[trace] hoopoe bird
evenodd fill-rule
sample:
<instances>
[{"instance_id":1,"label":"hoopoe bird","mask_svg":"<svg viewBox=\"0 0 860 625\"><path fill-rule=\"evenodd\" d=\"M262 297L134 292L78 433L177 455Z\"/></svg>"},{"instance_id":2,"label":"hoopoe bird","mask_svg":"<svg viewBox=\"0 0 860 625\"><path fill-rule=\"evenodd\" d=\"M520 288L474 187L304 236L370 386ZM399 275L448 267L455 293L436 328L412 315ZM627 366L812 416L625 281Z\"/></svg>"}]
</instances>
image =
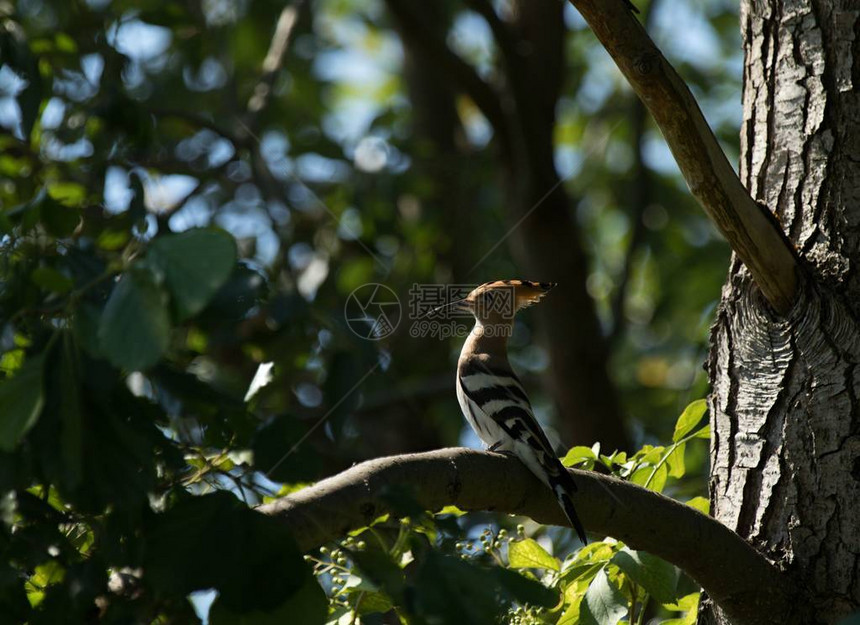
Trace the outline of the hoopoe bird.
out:
<instances>
[{"instance_id":1,"label":"hoopoe bird","mask_svg":"<svg viewBox=\"0 0 860 625\"><path fill-rule=\"evenodd\" d=\"M458 362L456 382L457 397L466 420L490 451L511 453L521 460L537 477L553 491L562 509L582 542L587 545L585 531L574 508L572 498L577 489L573 479L555 454L551 444L535 417L529 400L507 357L507 341L512 332L515 314L521 309L538 302L556 283L504 280L486 283L471 291L468 296L448 305L474 314L476 322L462 349Z\"/></svg>"}]
</instances>

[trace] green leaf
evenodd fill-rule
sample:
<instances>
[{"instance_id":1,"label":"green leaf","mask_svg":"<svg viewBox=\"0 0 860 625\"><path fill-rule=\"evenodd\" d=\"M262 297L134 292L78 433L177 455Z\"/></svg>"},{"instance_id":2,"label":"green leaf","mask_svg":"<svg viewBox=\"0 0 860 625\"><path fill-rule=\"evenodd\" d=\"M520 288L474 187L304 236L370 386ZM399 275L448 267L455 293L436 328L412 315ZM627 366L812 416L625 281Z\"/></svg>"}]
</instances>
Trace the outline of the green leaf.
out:
<instances>
[{"instance_id":1,"label":"green leaf","mask_svg":"<svg viewBox=\"0 0 860 625\"><path fill-rule=\"evenodd\" d=\"M384 593L363 591L362 597L358 606L358 610L359 615L364 615L378 613L385 613L391 610L394 606L392 600Z\"/></svg>"},{"instance_id":2,"label":"green leaf","mask_svg":"<svg viewBox=\"0 0 860 625\"><path fill-rule=\"evenodd\" d=\"M655 467L651 466L645 466L638 469L631 475L630 480L633 483L645 487L647 483L648 489L658 492L662 492L667 480L668 470L665 464L659 466L655 471Z\"/></svg>"},{"instance_id":3,"label":"green leaf","mask_svg":"<svg viewBox=\"0 0 860 625\"><path fill-rule=\"evenodd\" d=\"M582 622L581 617L581 609L583 597L578 595L565 610L562 614L557 623L557 625L578 625Z\"/></svg>"},{"instance_id":4,"label":"green leaf","mask_svg":"<svg viewBox=\"0 0 860 625\"><path fill-rule=\"evenodd\" d=\"M563 571L561 578L564 583L570 584L574 582L587 583L592 579L608 560L604 560L593 563L576 564Z\"/></svg>"},{"instance_id":5,"label":"green leaf","mask_svg":"<svg viewBox=\"0 0 860 625\"><path fill-rule=\"evenodd\" d=\"M231 275L237 258L235 242L231 235L219 230L203 229L194 229L178 234L161 237L152 243L147 259L163 272L166 284L171 294L178 319L183 320L196 314L202 310Z\"/></svg>"},{"instance_id":6,"label":"green leaf","mask_svg":"<svg viewBox=\"0 0 860 625\"><path fill-rule=\"evenodd\" d=\"M585 446L575 446L569 450L565 456L561 460L562 464L567 467L582 463L593 465L594 461L597 460L597 455L593 449Z\"/></svg>"},{"instance_id":7,"label":"green leaf","mask_svg":"<svg viewBox=\"0 0 860 625\"><path fill-rule=\"evenodd\" d=\"M26 361L13 378L0 383L0 451L12 452L27 432L34 426L38 419L44 404L44 386L43 381L45 356L41 354Z\"/></svg>"},{"instance_id":8,"label":"green leaf","mask_svg":"<svg viewBox=\"0 0 860 625\"><path fill-rule=\"evenodd\" d=\"M677 593L678 571L674 566L657 557L645 552L624 548L613 557L612 563L618 566L632 581L641 586L660 603L667 603L677 599Z\"/></svg>"},{"instance_id":9,"label":"green leaf","mask_svg":"<svg viewBox=\"0 0 860 625\"><path fill-rule=\"evenodd\" d=\"M674 619L663 621L662 625L696 625L698 614L698 607L701 593L697 591L683 597L674 604L668 604L663 607L673 611L681 611L685 613L682 618ZM849 622L840 622L839 625L849 625ZM860 625L859 619L856 625Z\"/></svg>"},{"instance_id":10,"label":"green leaf","mask_svg":"<svg viewBox=\"0 0 860 625\"><path fill-rule=\"evenodd\" d=\"M85 186L76 182L63 181L49 183L48 188L49 197L60 203L67 205L82 205L86 198L87 190Z\"/></svg>"},{"instance_id":11,"label":"green leaf","mask_svg":"<svg viewBox=\"0 0 860 625\"><path fill-rule=\"evenodd\" d=\"M74 284L73 280L51 267L45 266L41 266L34 269L30 275L31 281L38 286L45 290L60 294L68 292L72 288Z\"/></svg>"},{"instance_id":12,"label":"green leaf","mask_svg":"<svg viewBox=\"0 0 860 625\"><path fill-rule=\"evenodd\" d=\"M610 582L605 567L596 575L594 580L589 587L581 604L580 608L581 618L580 622L584 625L616 625L627 613L627 603L625 598L618 588Z\"/></svg>"},{"instance_id":13,"label":"green leaf","mask_svg":"<svg viewBox=\"0 0 860 625\"><path fill-rule=\"evenodd\" d=\"M123 276L115 287L104 309L99 330L99 339L102 352L113 364L131 371L144 370L156 364L167 349L170 327L166 295L156 283L151 273L142 267L133 267Z\"/></svg>"},{"instance_id":14,"label":"green leaf","mask_svg":"<svg viewBox=\"0 0 860 625\"><path fill-rule=\"evenodd\" d=\"M551 555L533 539L528 538L510 542L508 548L508 557L510 567L515 569L522 568L542 568L557 571L561 571L561 564L559 560Z\"/></svg>"},{"instance_id":15,"label":"green leaf","mask_svg":"<svg viewBox=\"0 0 860 625\"><path fill-rule=\"evenodd\" d=\"M453 557L441 554L429 546L423 554L413 543L413 553L420 564L411 587L411 595L418 622L455 623L496 623L500 609L499 600L551 607L557 600L556 593L537 582L509 570L497 567L485 567Z\"/></svg>"},{"instance_id":16,"label":"green leaf","mask_svg":"<svg viewBox=\"0 0 860 625\"><path fill-rule=\"evenodd\" d=\"M699 496L694 498L693 498L686 502L686 506L687 505L705 514L709 514L710 505L708 499L704 497Z\"/></svg>"},{"instance_id":17,"label":"green leaf","mask_svg":"<svg viewBox=\"0 0 860 625\"><path fill-rule=\"evenodd\" d=\"M686 443L681 444L676 446L668 456L666 462L669 468L669 476L676 478L683 477L686 469L685 464L685 453Z\"/></svg>"},{"instance_id":18,"label":"green leaf","mask_svg":"<svg viewBox=\"0 0 860 625\"><path fill-rule=\"evenodd\" d=\"M447 505L435 513L437 515L452 515L456 517L464 516L467 513L453 505Z\"/></svg>"},{"instance_id":19,"label":"green leaf","mask_svg":"<svg viewBox=\"0 0 860 625\"><path fill-rule=\"evenodd\" d=\"M711 430L710 423L704 426L693 435L696 438L706 439L710 439L711 435Z\"/></svg>"},{"instance_id":20,"label":"green leaf","mask_svg":"<svg viewBox=\"0 0 860 625\"><path fill-rule=\"evenodd\" d=\"M575 566L585 563L591 564L608 562L617 550L617 543L613 542L600 541L596 541L578 550L572 564Z\"/></svg>"},{"instance_id":21,"label":"green leaf","mask_svg":"<svg viewBox=\"0 0 860 625\"><path fill-rule=\"evenodd\" d=\"M391 595L397 597L401 591L404 583L404 573L388 552L372 543L364 550L348 551L351 558L360 572L377 588L383 588Z\"/></svg>"},{"instance_id":22,"label":"green leaf","mask_svg":"<svg viewBox=\"0 0 860 625\"><path fill-rule=\"evenodd\" d=\"M690 403L681 414L677 421L673 435L673 442L679 441L691 431L701 420L707 410L707 403L705 399L700 399Z\"/></svg>"},{"instance_id":23,"label":"green leaf","mask_svg":"<svg viewBox=\"0 0 860 625\"><path fill-rule=\"evenodd\" d=\"M664 607L672 611L686 612L698 606L701 593L699 590L688 594L675 601L664 604Z\"/></svg>"}]
</instances>

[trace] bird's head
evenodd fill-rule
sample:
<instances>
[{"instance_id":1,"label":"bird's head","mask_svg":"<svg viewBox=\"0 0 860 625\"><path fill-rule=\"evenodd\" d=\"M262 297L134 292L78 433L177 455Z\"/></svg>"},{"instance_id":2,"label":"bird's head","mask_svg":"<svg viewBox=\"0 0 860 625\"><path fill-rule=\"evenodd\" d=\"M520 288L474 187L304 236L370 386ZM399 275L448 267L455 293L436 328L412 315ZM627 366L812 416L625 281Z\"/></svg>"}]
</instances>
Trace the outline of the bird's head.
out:
<instances>
[{"instance_id":1,"label":"bird's head","mask_svg":"<svg viewBox=\"0 0 860 625\"><path fill-rule=\"evenodd\" d=\"M452 303L451 306L458 310L471 312L481 323L496 323L512 320L516 313L520 310L536 303L554 287L557 283L545 282L536 282L518 279L487 282L472 290L464 299Z\"/></svg>"}]
</instances>

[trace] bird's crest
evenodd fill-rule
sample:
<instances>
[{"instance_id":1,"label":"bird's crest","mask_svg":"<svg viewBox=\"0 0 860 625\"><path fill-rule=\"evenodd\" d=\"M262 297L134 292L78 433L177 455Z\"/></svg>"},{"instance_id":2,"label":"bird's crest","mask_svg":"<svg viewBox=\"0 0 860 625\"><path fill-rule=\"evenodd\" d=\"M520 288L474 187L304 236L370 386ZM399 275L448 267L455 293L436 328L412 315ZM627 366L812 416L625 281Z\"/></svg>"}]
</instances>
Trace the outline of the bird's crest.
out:
<instances>
[{"instance_id":1,"label":"bird's crest","mask_svg":"<svg viewBox=\"0 0 860 625\"><path fill-rule=\"evenodd\" d=\"M520 279L491 281L481 285L472 291L466 299L474 301L486 293L496 291L502 292L507 291L512 292L516 311L536 303L557 285L553 282L537 282Z\"/></svg>"}]
</instances>

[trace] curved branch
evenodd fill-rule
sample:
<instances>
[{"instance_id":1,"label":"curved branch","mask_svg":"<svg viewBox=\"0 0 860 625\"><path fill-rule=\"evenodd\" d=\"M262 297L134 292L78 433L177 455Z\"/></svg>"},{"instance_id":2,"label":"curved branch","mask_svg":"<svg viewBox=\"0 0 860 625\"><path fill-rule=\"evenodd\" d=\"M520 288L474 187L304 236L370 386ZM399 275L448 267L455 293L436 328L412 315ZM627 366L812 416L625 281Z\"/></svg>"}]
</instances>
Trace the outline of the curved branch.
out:
<instances>
[{"instance_id":1,"label":"curved branch","mask_svg":"<svg viewBox=\"0 0 860 625\"><path fill-rule=\"evenodd\" d=\"M362 526L388 511L385 494L390 488L410 488L417 503L427 510L437 510L451 504L465 510L488 510L528 516L542 523L565 524L564 516L552 495L519 461L503 455L458 448L370 460L284 498L258 508L262 512L279 518L288 525L302 550L309 550ZM714 602L737 624L786 622L792 593L790 582L781 572L729 528L690 507L627 482L589 472L574 471L579 489L575 503L585 526L595 532L614 536L632 547L645 550L679 566L700 583Z\"/></svg>"},{"instance_id":2,"label":"curved branch","mask_svg":"<svg viewBox=\"0 0 860 625\"><path fill-rule=\"evenodd\" d=\"M692 193L746 266L765 297L778 312L785 313L790 308L797 291L797 256L774 216L751 197L730 165L688 87L658 49L638 20L632 15L622 0L571 0L649 110L660 128Z\"/></svg>"}]
</instances>

